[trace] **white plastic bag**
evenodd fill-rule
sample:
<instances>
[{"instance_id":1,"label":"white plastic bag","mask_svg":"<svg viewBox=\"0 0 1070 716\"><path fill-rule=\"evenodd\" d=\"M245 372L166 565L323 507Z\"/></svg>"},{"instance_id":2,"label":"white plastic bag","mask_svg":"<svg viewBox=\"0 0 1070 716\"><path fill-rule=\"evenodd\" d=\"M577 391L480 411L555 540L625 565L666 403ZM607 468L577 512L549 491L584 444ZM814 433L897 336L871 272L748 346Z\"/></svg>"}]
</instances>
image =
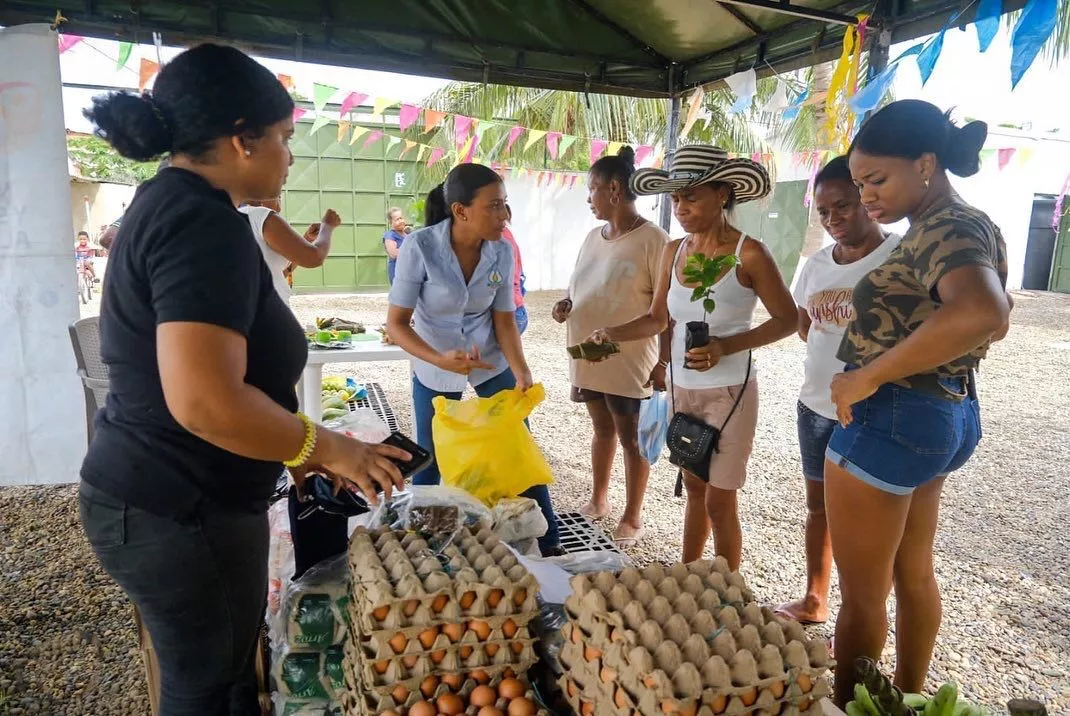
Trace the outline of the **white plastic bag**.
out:
<instances>
[{"instance_id":1,"label":"white plastic bag","mask_svg":"<svg viewBox=\"0 0 1070 716\"><path fill-rule=\"evenodd\" d=\"M349 599L347 562L345 554L323 562L308 570L300 579L290 582L283 591L280 609L274 620L269 621L272 644L281 649L285 645L290 648L304 650L325 650L329 647L343 644L347 628L347 607Z\"/></svg>"},{"instance_id":2,"label":"white plastic bag","mask_svg":"<svg viewBox=\"0 0 1070 716\"><path fill-rule=\"evenodd\" d=\"M269 559L268 615L269 621L277 615L281 607L281 599L284 588L288 585L295 572L295 560L292 536L289 523L289 500L283 499L274 503L269 510L269 526L270 536Z\"/></svg>"},{"instance_id":3,"label":"white plastic bag","mask_svg":"<svg viewBox=\"0 0 1070 716\"><path fill-rule=\"evenodd\" d=\"M493 508L494 525L493 530L501 540L511 545L539 538L545 535L548 529L548 523L537 503L531 498L518 497L502 499Z\"/></svg>"},{"instance_id":4,"label":"white plastic bag","mask_svg":"<svg viewBox=\"0 0 1070 716\"><path fill-rule=\"evenodd\" d=\"M341 418L324 423L325 427L335 430L344 432L350 436L367 443L380 443L391 435L390 429L374 410L367 408L359 408Z\"/></svg>"},{"instance_id":5,"label":"white plastic bag","mask_svg":"<svg viewBox=\"0 0 1070 716\"><path fill-rule=\"evenodd\" d=\"M477 499L460 488L445 486L419 486L413 485L403 491L395 492L389 502L383 501L374 509L365 524L371 529L386 527L395 530L415 530L435 539L429 540L433 549L442 550L451 542L461 527L467 527L474 533L493 525L494 517L491 511Z\"/></svg>"},{"instance_id":6,"label":"white plastic bag","mask_svg":"<svg viewBox=\"0 0 1070 716\"><path fill-rule=\"evenodd\" d=\"M667 432L669 424L669 407L666 393L661 391L655 391L650 399L643 401L640 409L638 430L641 453L646 460L652 465L656 464L666 444Z\"/></svg>"}]
</instances>

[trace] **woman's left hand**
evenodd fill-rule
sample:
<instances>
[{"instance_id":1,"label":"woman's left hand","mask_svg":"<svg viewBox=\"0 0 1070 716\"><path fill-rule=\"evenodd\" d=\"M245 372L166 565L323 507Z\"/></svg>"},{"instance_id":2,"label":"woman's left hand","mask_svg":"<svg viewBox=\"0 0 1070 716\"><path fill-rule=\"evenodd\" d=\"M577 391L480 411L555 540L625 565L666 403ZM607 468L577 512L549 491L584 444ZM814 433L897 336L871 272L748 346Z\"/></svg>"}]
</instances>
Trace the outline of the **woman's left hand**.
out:
<instances>
[{"instance_id":1,"label":"woman's left hand","mask_svg":"<svg viewBox=\"0 0 1070 716\"><path fill-rule=\"evenodd\" d=\"M516 374L516 388L522 392L526 392L533 387L533 377L530 369L525 369Z\"/></svg>"},{"instance_id":2,"label":"woman's left hand","mask_svg":"<svg viewBox=\"0 0 1070 716\"><path fill-rule=\"evenodd\" d=\"M847 427L853 420L852 406L873 395L880 386L880 383L874 381L866 367L834 375L831 385L831 398L836 408L838 420L843 427Z\"/></svg>"},{"instance_id":3,"label":"woman's left hand","mask_svg":"<svg viewBox=\"0 0 1070 716\"><path fill-rule=\"evenodd\" d=\"M688 368L699 372L706 372L714 367L724 355L724 348L722 343L719 339L711 337L709 343L705 346L689 350L685 357L686 364Z\"/></svg>"}]
</instances>

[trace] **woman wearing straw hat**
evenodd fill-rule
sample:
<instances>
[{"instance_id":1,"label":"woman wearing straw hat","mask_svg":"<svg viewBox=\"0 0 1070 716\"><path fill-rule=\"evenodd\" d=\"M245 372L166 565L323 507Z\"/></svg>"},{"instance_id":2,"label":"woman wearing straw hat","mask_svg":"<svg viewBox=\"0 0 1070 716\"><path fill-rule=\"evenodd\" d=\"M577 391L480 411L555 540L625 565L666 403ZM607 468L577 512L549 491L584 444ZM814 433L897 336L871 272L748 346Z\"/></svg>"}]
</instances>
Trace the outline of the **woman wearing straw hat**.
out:
<instances>
[{"instance_id":1,"label":"woman wearing straw hat","mask_svg":"<svg viewBox=\"0 0 1070 716\"><path fill-rule=\"evenodd\" d=\"M654 337L674 322L670 365L675 413L684 414L720 431L719 445L706 474L682 473L688 496L684 527L683 562L701 558L712 527L716 553L726 558L732 569L739 569L743 540L737 510L737 491L743 486L757 422L758 393L750 351L793 334L798 319L794 302L766 245L731 226L727 215L736 205L768 196L772 187L766 169L749 159L729 159L725 150L710 146L688 146L677 151L670 171L641 169L632 176L632 189L638 195L671 194L675 217L689 235L667 245L662 257L658 284L650 310L625 324L595 331L590 340L597 342L627 342ZM696 286L686 284L682 271L691 257L700 254L710 258L734 255L740 260L736 268L729 268L713 283L714 310L706 315L702 301L692 302ZM687 323L707 324L709 343L687 349ZM753 312L759 298L771 317L752 329Z\"/></svg>"}]
</instances>

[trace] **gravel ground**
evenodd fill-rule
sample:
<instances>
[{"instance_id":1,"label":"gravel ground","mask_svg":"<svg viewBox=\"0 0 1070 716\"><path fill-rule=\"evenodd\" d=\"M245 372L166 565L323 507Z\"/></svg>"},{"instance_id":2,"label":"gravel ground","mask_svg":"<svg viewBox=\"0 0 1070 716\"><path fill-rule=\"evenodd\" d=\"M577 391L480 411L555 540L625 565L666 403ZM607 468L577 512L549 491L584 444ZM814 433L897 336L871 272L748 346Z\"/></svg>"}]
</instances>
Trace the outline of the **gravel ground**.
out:
<instances>
[{"instance_id":1,"label":"gravel ground","mask_svg":"<svg viewBox=\"0 0 1070 716\"><path fill-rule=\"evenodd\" d=\"M1070 385L1065 371L1070 355L1070 296L1017 293L1012 332L985 363L980 383L986 436L973 460L946 485L943 523L937 539L937 569L944 596L944 620L930 676L932 687L950 678L959 681L966 696L1001 712L1008 697L1026 695L1046 701L1050 714L1070 714L1070 581L1070 540L1066 528L1070 481ZM80 531L74 488L0 488L0 689L8 694L0 714L146 714L148 710L130 609L120 592L96 565ZM804 509L795 424L795 400L801 380L802 345L795 339L759 351L761 407L758 435L741 506L745 537L743 574L759 596L773 605L798 596L803 584L802 531ZM576 510L588 499L590 426L583 408L569 403L563 329L548 318L554 295L529 295L532 323L524 343L536 378L546 385L548 400L533 416L533 429L557 476L552 495L559 511ZM645 511L647 535L630 554L638 562L679 559L683 500L672 497L674 472L663 459L653 470ZM377 326L386 312L385 297L298 297L293 303L303 321L318 315L343 315ZM382 382L408 431L408 378L402 363L358 366L357 378ZM615 510L603 526L612 529L624 499L620 459L610 497ZM826 626L813 628L815 634L830 635ZM342 374L355 366L333 366Z\"/></svg>"}]
</instances>

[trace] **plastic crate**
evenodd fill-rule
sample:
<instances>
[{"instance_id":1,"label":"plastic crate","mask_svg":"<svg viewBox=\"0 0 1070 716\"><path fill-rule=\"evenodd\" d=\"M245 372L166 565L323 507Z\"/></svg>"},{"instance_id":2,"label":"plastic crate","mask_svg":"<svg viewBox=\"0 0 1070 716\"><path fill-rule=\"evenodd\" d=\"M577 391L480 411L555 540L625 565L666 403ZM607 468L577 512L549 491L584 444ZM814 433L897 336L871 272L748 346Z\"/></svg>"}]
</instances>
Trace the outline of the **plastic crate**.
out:
<instances>
[{"instance_id":1,"label":"plastic crate","mask_svg":"<svg viewBox=\"0 0 1070 716\"><path fill-rule=\"evenodd\" d=\"M364 384L367 395L366 399L349 401L349 410L354 411L361 408L371 408L385 422L392 433L399 431L399 424L386 396L384 391L378 383L371 382Z\"/></svg>"},{"instance_id":2,"label":"plastic crate","mask_svg":"<svg viewBox=\"0 0 1070 716\"><path fill-rule=\"evenodd\" d=\"M556 514L561 546L566 553L574 553L590 551L612 552L623 554L611 538L598 526L587 517L577 512L569 512Z\"/></svg>"}]
</instances>

